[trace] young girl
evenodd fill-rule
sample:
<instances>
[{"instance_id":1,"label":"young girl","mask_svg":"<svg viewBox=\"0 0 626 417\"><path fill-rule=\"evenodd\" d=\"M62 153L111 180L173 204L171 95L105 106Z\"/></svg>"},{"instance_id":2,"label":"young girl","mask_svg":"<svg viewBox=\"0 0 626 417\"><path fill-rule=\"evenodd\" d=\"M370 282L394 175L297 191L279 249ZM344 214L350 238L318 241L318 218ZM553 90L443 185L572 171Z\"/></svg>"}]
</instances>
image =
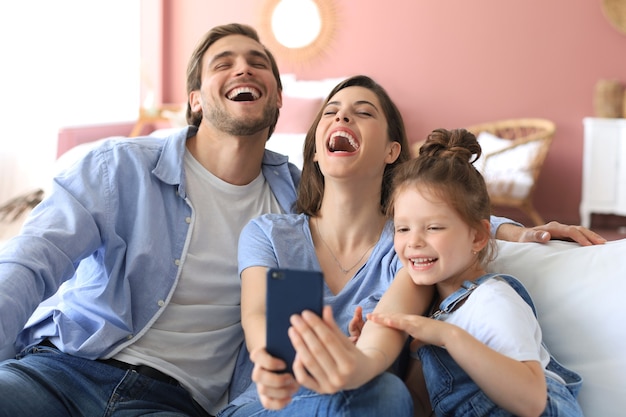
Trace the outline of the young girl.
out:
<instances>
[{"instance_id":1,"label":"young girl","mask_svg":"<svg viewBox=\"0 0 626 417\"><path fill-rule=\"evenodd\" d=\"M432 132L420 150L420 157L399 166L395 174L389 208L394 224L394 248L410 276L400 275L392 284L369 319L357 344L364 354L374 359L355 374L366 375L374 369L384 370L406 339L390 333L390 328L399 330L413 337L412 348L418 349L430 401L437 416L500 416L504 415L529 416L583 416L575 397L580 386L581 377L557 364L542 344L541 330L535 316L530 298L521 284L513 277L486 273L485 265L492 257L495 246L489 232L490 202L483 178L472 164L480 155L481 151L474 135L464 129L449 131L440 129ZM427 285L435 285L436 293L430 317L419 317L412 305L418 288Z\"/></svg>"}]
</instances>

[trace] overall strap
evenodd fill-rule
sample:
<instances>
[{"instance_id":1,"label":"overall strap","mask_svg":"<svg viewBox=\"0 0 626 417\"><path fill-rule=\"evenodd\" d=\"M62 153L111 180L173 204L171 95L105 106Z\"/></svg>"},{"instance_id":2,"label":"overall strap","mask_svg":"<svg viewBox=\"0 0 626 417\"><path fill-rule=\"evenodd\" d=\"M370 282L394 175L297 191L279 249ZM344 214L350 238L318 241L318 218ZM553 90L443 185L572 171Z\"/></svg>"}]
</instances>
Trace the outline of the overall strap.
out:
<instances>
[{"instance_id":1,"label":"overall strap","mask_svg":"<svg viewBox=\"0 0 626 417\"><path fill-rule=\"evenodd\" d=\"M499 275L500 274L490 273L491 274L486 274L476 280L472 281L467 280L463 282L460 288L443 300L440 304L439 309L432 314L430 318L437 319L443 318L440 316L449 314L457 308L461 302L468 298L475 289L481 284L487 280Z\"/></svg>"}]
</instances>

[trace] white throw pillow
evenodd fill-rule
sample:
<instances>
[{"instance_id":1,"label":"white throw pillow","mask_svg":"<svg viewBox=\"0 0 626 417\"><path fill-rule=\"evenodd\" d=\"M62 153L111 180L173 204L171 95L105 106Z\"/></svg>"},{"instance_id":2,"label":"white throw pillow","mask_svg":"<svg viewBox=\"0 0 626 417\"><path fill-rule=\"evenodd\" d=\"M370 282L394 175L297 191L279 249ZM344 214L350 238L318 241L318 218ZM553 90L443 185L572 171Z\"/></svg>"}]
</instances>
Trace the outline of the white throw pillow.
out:
<instances>
[{"instance_id":1,"label":"white throw pillow","mask_svg":"<svg viewBox=\"0 0 626 417\"><path fill-rule=\"evenodd\" d=\"M626 374L626 304L624 297L626 290L626 238L601 245L582 247L574 243L554 241L547 244L498 242L499 252L497 258L489 267L490 271L510 274L517 277L527 288L534 300L546 344L557 360L567 367L583 375L583 385L578 399L586 416L623 416L626 405L626 396L624 378Z\"/></svg>"},{"instance_id":2,"label":"white throw pillow","mask_svg":"<svg viewBox=\"0 0 626 417\"><path fill-rule=\"evenodd\" d=\"M526 196L533 184L531 164L541 144L537 141L527 143L516 147L508 151L490 157L486 160L485 156L509 147L512 140L500 138L484 130L476 137L482 149L482 155L475 164L476 168L482 173L487 183L489 192L491 196L503 195L521 198Z\"/></svg>"},{"instance_id":3,"label":"white throw pillow","mask_svg":"<svg viewBox=\"0 0 626 417\"><path fill-rule=\"evenodd\" d=\"M274 133L266 143L266 149L288 156L290 162L296 165L301 171L303 164L303 150L306 134L304 133Z\"/></svg>"},{"instance_id":4,"label":"white throw pillow","mask_svg":"<svg viewBox=\"0 0 626 417\"><path fill-rule=\"evenodd\" d=\"M283 96L302 98L324 98L331 92L333 88L347 77L341 77L311 80L297 80L294 74L281 74L281 82L283 85Z\"/></svg>"}]
</instances>

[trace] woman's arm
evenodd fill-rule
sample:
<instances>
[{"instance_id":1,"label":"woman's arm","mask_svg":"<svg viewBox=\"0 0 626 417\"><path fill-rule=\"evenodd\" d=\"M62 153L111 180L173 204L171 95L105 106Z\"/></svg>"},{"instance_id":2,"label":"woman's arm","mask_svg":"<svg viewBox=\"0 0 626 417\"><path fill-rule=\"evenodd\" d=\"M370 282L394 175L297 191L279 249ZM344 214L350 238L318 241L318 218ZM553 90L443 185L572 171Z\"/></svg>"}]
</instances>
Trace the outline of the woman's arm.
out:
<instances>
[{"instance_id":1,"label":"woman's arm","mask_svg":"<svg viewBox=\"0 0 626 417\"><path fill-rule=\"evenodd\" d=\"M360 367L366 380L360 381L360 385L389 368L395 360L407 340L407 333L403 331L400 332L387 326L368 320L365 325L356 346L365 353L370 360ZM405 268L401 268L374 310L374 313L382 314L399 313L421 315L425 313L428 308L433 296L433 287L418 286L412 280Z\"/></svg>"},{"instance_id":2,"label":"woman's arm","mask_svg":"<svg viewBox=\"0 0 626 417\"><path fill-rule=\"evenodd\" d=\"M587 246L607 243L606 239L594 232L582 226L576 226L566 225L553 221L544 225L528 228L511 223L502 223L497 227L496 238L509 241L518 242L530 242L545 243L552 239L573 241L578 243L582 246Z\"/></svg>"},{"instance_id":3,"label":"woman's arm","mask_svg":"<svg viewBox=\"0 0 626 417\"><path fill-rule=\"evenodd\" d=\"M252 379L256 384L262 405L268 409L280 409L286 406L291 400L292 395L298 390L298 384L290 373L276 373L286 368L283 360L270 356L265 349L266 343L266 279L267 267L249 267L241 272L241 315L246 345L250 353L251 360L254 364Z\"/></svg>"},{"instance_id":4,"label":"woman's arm","mask_svg":"<svg viewBox=\"0 0 626 417\"><path fill-rule=\"evenodd\" d=\"M265 348L266 342L266 319L265 315L266 279L267 267L251 267L242 271L241 276L241 319L247 348L251 352L259 348Z\"/></svg>"}]
</instances>

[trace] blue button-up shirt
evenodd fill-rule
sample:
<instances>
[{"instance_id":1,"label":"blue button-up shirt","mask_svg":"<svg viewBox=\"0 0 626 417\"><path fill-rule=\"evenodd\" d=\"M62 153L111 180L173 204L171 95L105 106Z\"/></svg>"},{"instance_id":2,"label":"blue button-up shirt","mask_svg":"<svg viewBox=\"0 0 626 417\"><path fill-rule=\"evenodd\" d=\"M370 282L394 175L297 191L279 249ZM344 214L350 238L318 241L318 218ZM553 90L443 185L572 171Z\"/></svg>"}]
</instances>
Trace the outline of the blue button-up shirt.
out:
<instances>
[{"instance_id":1,"label":"blue button-up shirt","mask_svg":"<svg viewBox=\"0 0 626 417\"><path fill-rule=\"evenodd\" d=\"M49 336L65 352L91 359L110 357L147 331L172 293L186 255L186 242L192 229L192 210L186 196L183 158L186 139L196 134L197 128L189 127L165 139L149 137L106 141L69 169L55 178L52 194L34 209L21 234L4 245L0 251L0 348L17 339L15 347L18 351ZM296 167L287 163L287 157L266 150L263 161L262 171L283 211L292 211L300 175ZM39 303L54 295L56 304Z\"/></svg>"}]
</instances>

